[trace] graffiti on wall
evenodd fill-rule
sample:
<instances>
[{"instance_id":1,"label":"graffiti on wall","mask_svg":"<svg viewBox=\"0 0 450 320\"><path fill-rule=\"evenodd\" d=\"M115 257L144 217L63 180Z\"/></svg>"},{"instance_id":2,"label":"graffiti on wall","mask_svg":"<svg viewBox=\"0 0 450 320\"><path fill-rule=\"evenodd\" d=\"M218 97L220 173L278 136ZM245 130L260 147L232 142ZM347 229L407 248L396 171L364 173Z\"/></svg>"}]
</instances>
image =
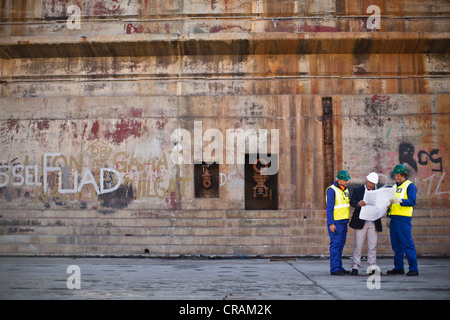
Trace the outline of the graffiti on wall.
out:
<instances>
[{"instance_id":1,"label":"graffiti on wall","mask_svg":"<svg viewBox=\"0 0 450 320\"><path fill-rule=\"evenodd\" d=\"M163 117L153 120L141 121L142 109L132 108L121 119L103 121L95 120L82 123L68 121L54 122L47 120L24 123L15 120L8 121L0 129L2 141L11 141L13 145L18 144L23 136L20 131L26 132L24 140L32 150L44 150L42 156L11 146L11 150L17 150L19 154L10 153L6 151L4 155L8 160L0 160L0 198L10 202L16 199L28 207L31 199L48 207L53 203L67 207L124 209L133 201L153 199L156 208L180 208L181 199L189 192L188 183L194 181L191 171L183 172L194 162L203 161L232 165L218 176L218 185L225 188L244 187L244 180L241 171L233 166L245 164L245 156L247 149L274 159L279 150L278 129L246 129L236 128L221 130L217 128L202 129L202 121L194 121L193 134L177 124L172 134L168 135L166 125L169 120ZM63 148L60 152L49 151L45 152L49 143L47 138L54 129L51 125L58 126L59 145L66 145L67 138L73 141L66 147L71 150L80 148L84 151L78 154ZM278 171L278 162L274 160L264 172L271 175Z\"/></svg>"},{"instance_id":2,"label":"graffiti on wall","mask_svg":"<svg viewBox=\"0 0 450 320\"><path fill-rule=\"evenodd\" d=\"M445 188L448 184L444 163L445 155L443 150L439 148L429 148L427 147L415 148L413 144L407 142L403 142L398 145L398 149L394 151L387 151L378 153L374 157L373 169L380 174L380 183L379 187L385 185L391 185L394 180L393 171L395 166L400 163L404 164L408 171L408 177L415 183L420 194L424 195L449 197L450 193L450 189ZM363 177L365 173L357 171L357 167L362 167L358 161L357 155L351 155L349 169L355 168L355 177Z\"/></svg>"},{"instance_id":3,"label":"graffiti on wall","mask_svg":"<svg viewBox=\"0 0 450 320\"><path fill-rule=\"evenodd\" d=\"M437 195L446 194L450 194L450 191L446 191L442 189L443 182L446 174L443 167L443 160L441 150L437 148L431 149L427 148L415 151L413 145L408 143L403 143L399 145L399 162L404 164L415 181L416 184L422 184L426 193L429 194L433 193Z\"/></svg>"},{"instance_id":4,"label":"graffiti on wall","mask_svg":"<svg viewBox=\"0 0 450 320\"><path fill-rule=\"evenodd\" d=\"M0 191L5 193L5 198L10 201L21 196L21 191L13 192L6 187L21 187L25 190L23 194L28 199L34 191L35 203L40 201L48 207L52 201L59 205L65 205L70 201L78 201L82 203L93 201L99 201L101 207L120 209L126 207L133 200L145 198L153 198L163 200L172 208L176 208L176 200L186 195L186 185L193 178L185 176L174 176L169 169L168 155L162 152L160 157L153 157L143 161L135 157L134 153L129 154L123 151L114 152L107 144L101 141L96 141L88 147L85 153L76 157L72 155L68 156L60 153L44 153L40 164L29 164L29 155L25 155L23 165L17 157L8 162L3 160L0 164ZM86 156L90 167L82 167ZM109 167L108 160L113 162Z\"/></svg>"}]
</instances>

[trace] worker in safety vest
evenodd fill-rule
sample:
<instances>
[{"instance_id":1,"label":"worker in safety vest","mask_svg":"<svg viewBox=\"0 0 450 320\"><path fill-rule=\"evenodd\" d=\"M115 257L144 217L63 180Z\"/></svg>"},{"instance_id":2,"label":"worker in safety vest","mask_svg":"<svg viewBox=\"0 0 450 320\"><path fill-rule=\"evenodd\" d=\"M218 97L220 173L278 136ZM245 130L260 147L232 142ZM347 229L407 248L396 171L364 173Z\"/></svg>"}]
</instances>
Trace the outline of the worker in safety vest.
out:
<instances>
[{"instance_id":1,"label":"worker in safety vest","mask_svg":"<svg viewBox=\"0 0 450 320\"><path fill-rule=\"evenodd\" d=\"M346 241L347 229L350 213L350 200L349 193L347 188L348 182L351 178L347 171L343 170L340 170L337 175L336 180L333 185L329 186L326 190L326 207L328 231L330 238L330 271L331 275L339 275L350 274L350 272L345 270L342 266L342 252Z\"/></svg>"},{"instance_id":2,"label":"worker in safety vest","mask_svg":"<svg viewBox=\"0 0 450 320\"><path fill-rule=\"evenodd\" d=\"M403 164L398 164L394 169L394 174L396 182L394 186L395 190L395 195L391 202L388 215L390 219L390 231L391 245L394 252L394 269L387 271L387 274L404 274L404 264L403 260L405 253L407 258L409 266L409 271L406 276L418 276L418 269L416 251L411 232L412 226L411 222L412 218L413 208L416 202L417 188L410 180L407 180L407 170Z\"/></svg>"}]
</instances>

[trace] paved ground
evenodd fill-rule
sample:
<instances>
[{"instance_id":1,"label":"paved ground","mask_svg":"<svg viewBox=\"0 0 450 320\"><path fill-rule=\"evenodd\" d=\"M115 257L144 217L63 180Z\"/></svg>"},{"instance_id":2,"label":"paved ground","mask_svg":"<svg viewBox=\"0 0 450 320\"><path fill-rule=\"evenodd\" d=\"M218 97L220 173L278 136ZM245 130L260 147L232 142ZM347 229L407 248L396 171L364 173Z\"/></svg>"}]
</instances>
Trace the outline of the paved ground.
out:
<instances>
[{"instance_id":1,"label":"paved ground","mask_svg":"<svg viewBox=\"0 0 450 320\"><path fill-rule=\"evenodd\" d=\"M298 259L294 261L271 261L267 259L209 259L203 260L181 259L107 258L84 258L0 257L0 299L156 299L160 300L179 299L225 300L236 299L263 300L294 299L320 300L351 299L450 299L450 259L419 259L419 277L387 276L386 271L392 268L393 259L379 259L378 264L383 274L378 280L365 274L365 264L359 276L329 276L329 260L313 259ZM79 267L81 289L68 289L67 282L69 277L75 278L75 274L67 273L67 268L73 264ZM344 259L344 266L349 270L351 264L349 259ZM75 280L69 284L77 284Z\"/></svg>"}]
</instances>

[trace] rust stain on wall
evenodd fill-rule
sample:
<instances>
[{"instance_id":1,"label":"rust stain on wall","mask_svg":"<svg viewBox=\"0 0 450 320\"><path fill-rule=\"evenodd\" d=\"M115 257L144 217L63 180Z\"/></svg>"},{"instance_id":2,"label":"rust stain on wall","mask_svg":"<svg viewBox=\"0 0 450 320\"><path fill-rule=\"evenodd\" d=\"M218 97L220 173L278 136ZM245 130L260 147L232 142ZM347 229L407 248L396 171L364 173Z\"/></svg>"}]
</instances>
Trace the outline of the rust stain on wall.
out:
<instances>
[{"instance_id":1,"label":"rust stain on wall","mask_svg":"<svg viewBox=\"0 0 450 320\"><path fill-rule=\"evenodd\" d=\"M117 145L121 143L125 140L131 137L138 138L141 136L142 128L142 123L138 120L120 119L113 125L115 129L111 130L105 129L104 138Z\"/></svg>"}]
</instances>

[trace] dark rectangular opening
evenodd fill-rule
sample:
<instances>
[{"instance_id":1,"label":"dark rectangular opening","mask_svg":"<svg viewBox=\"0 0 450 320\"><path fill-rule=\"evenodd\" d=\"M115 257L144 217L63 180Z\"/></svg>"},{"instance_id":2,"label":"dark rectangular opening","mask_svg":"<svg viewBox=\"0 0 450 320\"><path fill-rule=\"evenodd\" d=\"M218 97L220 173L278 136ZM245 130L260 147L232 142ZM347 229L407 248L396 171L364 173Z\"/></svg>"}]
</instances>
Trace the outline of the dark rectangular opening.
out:
<instances>
[{"instance_id":1,"label":"dark rectangular opening","mask_svg":"<svg viewBox=\"0 0 450 320\"><path fill-rule=\"evenodd\" d=\"M259 155L256 156L256 163L249 163L250 155L246 153L245 166L245 210L267 210L278 209L278 173L271 175L261 175L261 168L266 165L270 167L271 165L269 157L270 157L276 161L278 167L278 160L277 155L273 156L269 155L265 156Z\"/></svg>"},{"instance_id":2,"label":"dark rectangular opening","mask_svg":"<svg viewBox=\"0 0 450 320\"><path fill-rule=\"evenodd\" d=\"M194 164L194 180L195 198L219 198L219 164L216 163L210 164L203 162L200 164Z\"/></svg>"},{"instance_id":3,"label":"dark rectangular opening","mask_svg":"<svg viewBox=\"0 0 450 320\"><path fill-rule=\"evenodd\" d=\"M333 106L331 97L322 97L322 115L323 138L324 150L323 148L324 156L324 185L328 186L334 183L334 165L333 126Z\"/></svg>"}]
</instances>

